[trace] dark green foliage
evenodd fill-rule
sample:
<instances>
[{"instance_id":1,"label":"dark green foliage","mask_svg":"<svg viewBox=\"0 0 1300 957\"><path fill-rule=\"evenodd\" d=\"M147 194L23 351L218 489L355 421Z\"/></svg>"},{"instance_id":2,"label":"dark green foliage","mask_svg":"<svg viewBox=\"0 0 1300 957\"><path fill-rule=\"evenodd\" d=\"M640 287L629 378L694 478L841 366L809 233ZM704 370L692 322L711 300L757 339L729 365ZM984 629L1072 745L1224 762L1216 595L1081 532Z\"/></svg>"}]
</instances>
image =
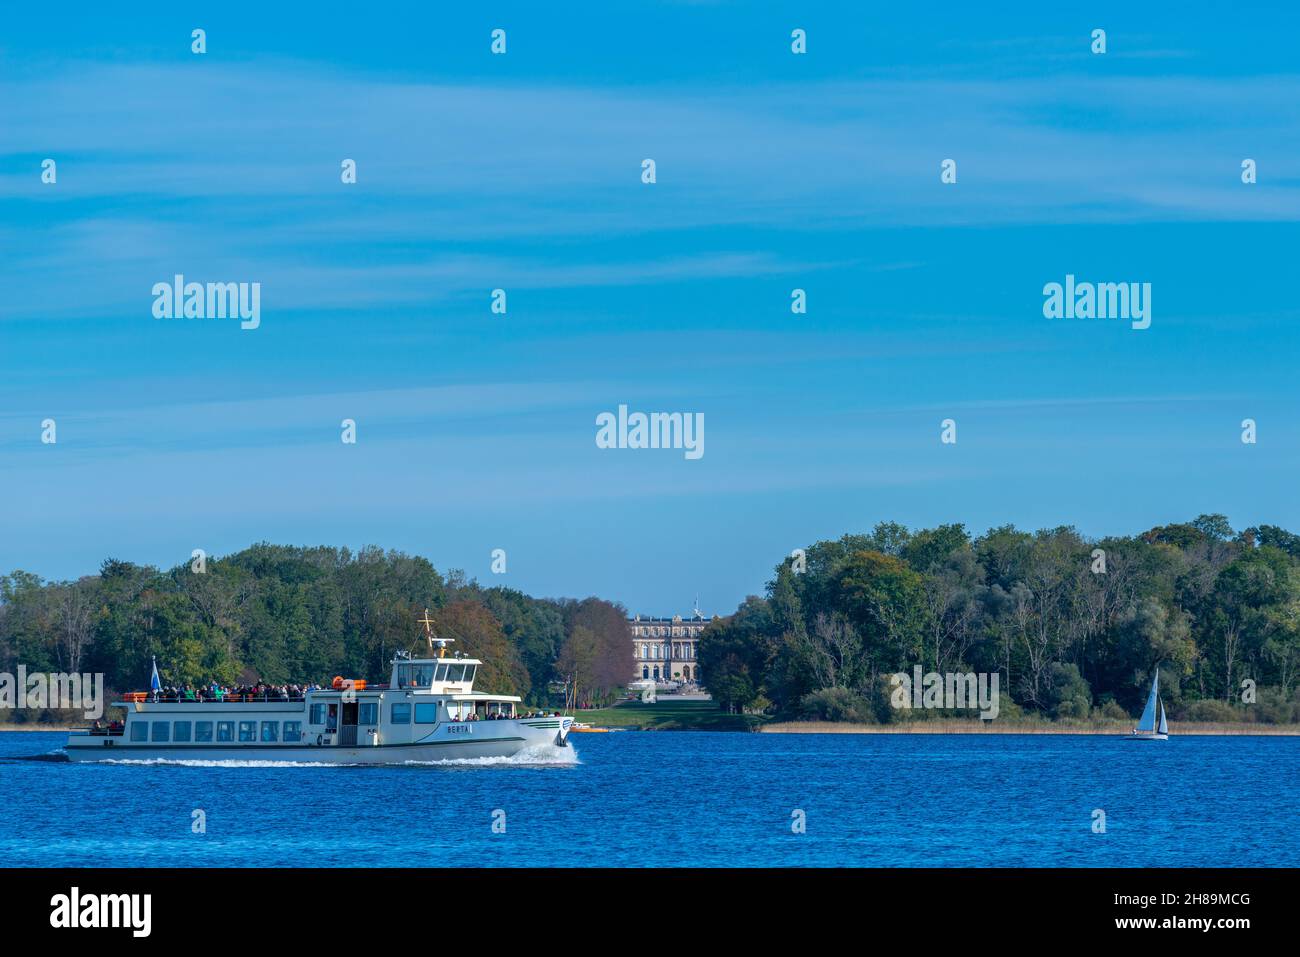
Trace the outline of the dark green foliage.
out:
<instances>
[{"instance_id":1,"label":"dark green foliage","mask_svg":"<svg viewBox=\"0 0 1300 957\"><path fill-rule=\"evenodd\" d=\"M913 532L895 523L880 523L872 533L816 543L779 565L764 598L749 597L732 617L715 622L704 632L699 651L704 680L725 710L765 707L781 717L847 720L850 713L885 722L897 718L878 706L880 676L921 666L928 672L998 672L1005 715L1022 710L1060 719L1137 714L1144 703L1154 667L1160 665L1164 698L1171 717L1281 722L1295 719L1300 659L1300 536L1268 524L1236 533L1224 516L1215 514L1129 536L1090 541L1070 526L1024 533L1008 524L972 539L960 523ZM1258 688L1258 702L1247 701L1249 687Z\"/></svg>"},{"instance_id":2,"label":"dark green foliage","mask_svg":"<svg viewBox=\"0 0 1300 957\"><path fill-rule=\"evenodd\" d=\"M107 559L96 574L71 583L45 582L21 570L0 577L0 669L13 673L20 662L31 671L103 672L108 689L119 691L147 688L153 655L165 684L328 681L336 674L385 681L394 652L426 650L420 619L426 606L462 650L484 656L483 688L518 693L539 704L552 700L547 688L562 677L556 669L561 647L575 628L584 625L600 636L594 668L599 681L589 692L606 699L632 674L631 647L622 609L592 598L580 603L539 600L506 588L482 588L455 571L445 578L425 558L374 548L291 547L260 543L233 555L207 560L201 573L188 561L168 571Z\"/></svg>"}]
</instances>

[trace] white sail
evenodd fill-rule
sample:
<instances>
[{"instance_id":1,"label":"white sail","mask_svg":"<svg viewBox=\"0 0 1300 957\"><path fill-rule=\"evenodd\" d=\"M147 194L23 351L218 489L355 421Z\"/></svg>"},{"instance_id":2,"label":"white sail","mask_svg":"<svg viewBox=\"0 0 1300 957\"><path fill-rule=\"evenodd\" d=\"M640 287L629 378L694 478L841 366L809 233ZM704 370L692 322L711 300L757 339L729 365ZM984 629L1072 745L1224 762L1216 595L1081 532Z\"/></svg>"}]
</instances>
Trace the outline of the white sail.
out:
<instances>
[{"instance_id":1,"label":"white sail","mask_svg":"<svg viewBox=\"0 0 1300 957\"><path fill-rule=\"evenodd\" d=\"M1168 734L1168 728L1165 711L1162 700L1160 703L1160 718L1158 730L1161 734Z\"/></svg>"},{"instance_id":2,"label":"white sail","mask_svg":"<svg viewBox=\"0 0 1300 957\"><path fill-rule=\"evenodd\" d=\"M1156 712L1158 700L1158 686L1159 674L1157 668L1149 696L1137 727L1137 732L1154 732L1156 728Z\"/></svg>"}]
</instances>

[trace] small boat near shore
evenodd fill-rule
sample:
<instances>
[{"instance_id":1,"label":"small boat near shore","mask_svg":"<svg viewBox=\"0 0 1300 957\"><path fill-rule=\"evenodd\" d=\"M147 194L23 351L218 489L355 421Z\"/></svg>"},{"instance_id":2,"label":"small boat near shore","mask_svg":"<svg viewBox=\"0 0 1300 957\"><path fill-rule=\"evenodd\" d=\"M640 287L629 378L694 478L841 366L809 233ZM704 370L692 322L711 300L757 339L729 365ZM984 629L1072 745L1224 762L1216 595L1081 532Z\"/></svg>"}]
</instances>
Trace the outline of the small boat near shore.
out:
<instances>
[{"instance_id":1,"label":"small boat near shore","mask_svg":"<svg viewBox=\"0 0 1300 957\"><path fill-rule=\"evenodd\" d=\"M588 724L580 722L575 722L570 729L571 733L610 733L613 729L601 727L594 727Z\"/></svg>"},{"instance_id":2,"label":"small boat near shore","mask_svg":"<svg viewBox=\"0 0 1300 957\"><path fill-rule=\"evenodd\" d=\"M1165 710L1159 695L1159 670L1157 666L1146 705L1137 726L1129 737L1130 740L1142 740L1147 741L1168 739L1168 728Z\"/></svg>"},{"instance_id":3,"label":"small boat near shore","mask_svg":"<svg viewBox=\"0 0 1300 957\"><path fill-rule=\"evenodd\" d=\"M172 760L249 760L291 763L380 764L509 757L533 746L566 746L574 718L558 713L521 713L521 697L475 691L473 684L481 659L445 655L448 641L433 638L427 613L424 621L430 649L437 644L437 657L415 658L404 652L393 658L389 684L375 686L361 680L336 678L329 688L310 689L298 696L236 695L191 698L161 694L157 681L149 692L129 692L116 705L126 710L126 720L114 727L70 731L64 750L71 761Z\"/></svg>"}]
</instances>

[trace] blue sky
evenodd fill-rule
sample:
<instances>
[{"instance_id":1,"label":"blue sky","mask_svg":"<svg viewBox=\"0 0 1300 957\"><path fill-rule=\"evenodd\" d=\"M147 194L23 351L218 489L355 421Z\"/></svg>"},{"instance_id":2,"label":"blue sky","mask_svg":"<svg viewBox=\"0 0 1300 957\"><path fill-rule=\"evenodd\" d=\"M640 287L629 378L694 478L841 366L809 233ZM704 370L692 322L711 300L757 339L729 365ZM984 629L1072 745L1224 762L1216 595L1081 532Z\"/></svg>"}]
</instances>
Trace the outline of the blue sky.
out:
<instances>
[{"instance_id":1,"label":"blue sky","mask_svg":"<svg viewBox=\"0 0 1300 957\"><path fill-rule=\"evenodd\" d=\"M308 16L264 4L94 6L65 17L6 2L0 21L0 572L20 567L55 579L93 572L106 555L171 566L198 548L220 555L258 541L395 547L537 595L603 595L642 613L729 612L793 548L893 519L913 525L1076 525L1087 534L1129 533L1209 511L1298 529L1295 254L1300 213L1300 13L1262 6L1250 12L1199 5L1026 5L948 12L930 7L733 3L408 5L318 4ZM194 280L262 283L262 327L152 318L150 286L179 272ZM1153 326L1042 317L1042 286L1065 277L1152 283ZM596 448L594 417L623 403L637 410L704 412L706 455ZM957 445L939 444L940 420L958 421ZM789 53L793 28L808 30L808 55ZM808 290L808 315L789 313L794 287ZM508 315L490 313L489 291L508 291ZM490 574L491 549L507 549L508 574ZM358 161L358 184L339 183L341 159ZM1259 444L1241 444L1240 421L1257 419ZM507 29L508 54L489 54L494 27ZM1092 28L1107 29L1108 53L1089 53ZM957 159L958 184L940 184L939 163ZM58 185L39 182L44 157L58 161ZM341 419L357 420L357 445L339 442ZM192 28L207 30L208 53L190 54ZM1258 161L1259 184L1239 182L1245 157ZM58 422L58 444L40 444L42 419ZM656 159L658 183L639 182L643 158Z\"/></svg>"}]
</instances>

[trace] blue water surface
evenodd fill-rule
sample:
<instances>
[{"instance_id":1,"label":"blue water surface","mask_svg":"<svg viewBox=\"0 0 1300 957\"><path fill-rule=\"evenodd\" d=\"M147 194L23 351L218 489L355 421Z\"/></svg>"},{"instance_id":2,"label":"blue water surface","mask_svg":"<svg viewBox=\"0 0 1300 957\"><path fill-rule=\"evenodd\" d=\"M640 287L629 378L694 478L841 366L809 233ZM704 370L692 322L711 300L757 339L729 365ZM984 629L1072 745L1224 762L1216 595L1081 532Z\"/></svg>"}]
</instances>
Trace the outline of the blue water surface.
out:
<instances>
[{"instance_id":1,"label":"blue water surface","mask_svg":"<svg viewBox=\"0 0 1300 957\"><path fill-rule=\"evenodd\" d=\"M1113 736L997 735L810 735L644 732L574 735L574 748L533 752L523 759L389 767L150 764L72 764L61 758L62 733L0 732L0 865L9 866L956 866L1298 866L1300 857L1300 737L1176 737L1165 743L1132 742ZM203 811L206 833L192 832L196 809ZM1093 830L1098 811L1104 813L1104 834Z\"/></svg>"}]
</instances>

